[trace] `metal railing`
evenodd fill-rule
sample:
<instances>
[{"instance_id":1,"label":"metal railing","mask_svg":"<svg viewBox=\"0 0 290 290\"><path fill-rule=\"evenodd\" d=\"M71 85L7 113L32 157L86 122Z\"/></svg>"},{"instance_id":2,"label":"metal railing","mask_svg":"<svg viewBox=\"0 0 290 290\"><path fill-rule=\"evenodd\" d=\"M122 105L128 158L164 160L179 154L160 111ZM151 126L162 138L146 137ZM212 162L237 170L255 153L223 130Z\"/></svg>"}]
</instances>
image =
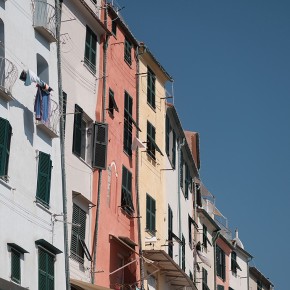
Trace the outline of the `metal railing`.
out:
<instances>
[{"instance_id":1,"label":"metal railing","mask_svg":"<svg viewBox=\"0 0 290 290\"><path fill-rule=\"evenodd\" d=\"M45 1L37 0L34 1L33 10L33 26L36 27L42 27L46 30L55 38L56 36L56 22L55 7Z\"/></svg>"},{"instance_id":2,"label":"metal railing","mask_svg":"<svg viewBox=\"0 0 290 290\"><path fill-rule=\"evenodd\" d=\"M3 57L0 57L0 90L4 91L7 94L11 95L12 89L13 86L16 81L18 74L18 70L16 66L10 61L7 59Z\"/></svg>"}]
</instances>

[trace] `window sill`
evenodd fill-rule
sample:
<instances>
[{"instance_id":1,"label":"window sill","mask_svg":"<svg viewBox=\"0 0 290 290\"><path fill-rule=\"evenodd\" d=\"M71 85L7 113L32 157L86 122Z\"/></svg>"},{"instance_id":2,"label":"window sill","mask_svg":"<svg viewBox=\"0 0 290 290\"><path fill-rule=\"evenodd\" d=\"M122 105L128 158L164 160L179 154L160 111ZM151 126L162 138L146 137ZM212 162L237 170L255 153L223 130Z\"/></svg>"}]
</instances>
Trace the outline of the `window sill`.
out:
<instances>
[{"instance_id":1,"label":"window sill","mask_svg":"<svg viewBox=\"0 0 290 290\"><path fill-rule=\"evenodd\" d=\"M49 205L45 205L44 203L39 200L36 199L34 202L35 202L36 206L42 209L48 213L52 215L52 212L50 211L50 207Z\"/></svg>"},{"instance_id":2,"label":"window sill","mask_svg":"<svg viewBox=\"0 0 290 290\"><path fill-rule=\"evenodd\" d=\"M151 106L153 105L151 104L147 101L148 106L154 111L155 114L156 112L156 105L155 107Z\"/></svg>"},{"instance_id":3,"label":"window sill","mask_svg":"<svg viewBox=\"0 0 290 290\"><path fill-rule=\"evenodd\" d=\"M96 76L96 70L94 70L89 66L91 65L87 64L85 60L82 60L84 66L95 78Z\"/></svg>"},{"instance_id":4,"label":"window sill","mask_svg":"<svg viewBox=\"0 0 290 290\"><path fill-rule=\"evenodd\" d=\"M124 59L125 63L132 69L132 62L131 60L131 64L125 57Z\"/></svg>"},{"instance_id":5,"label":"window sill","mask_svg":"<svg viewBox=\"0 0 290 290\"><path fill-rule=\"evenodd\" d=\"M8 184L9 182L9 176L8 178L0 177L0 184L1 184L11 190L16 190L16 188L14 188L10 185Z\"/></svg>"},{"instance_id":6,"label":"window sill","mask_svg":"<svg viewBox=\"0 0 290 290\"><path fill-rule=\"evenodd\" d=\"M134 211L132 211L123 206L119 207L121 208L122 213L128 217L128 218L132 218L134 214Z\"/></svg>"},{"instance_id":7,"label":"window sill","mask_svg":"<svg viewBox=\"0 0 290 290\"><path fill-rule=\"evenodd\" d=\"M147 233L151 235L151 237L156 237L156 234L157 230L151 230L146 228L145 231Z\"/></svg>"}]
</instances>

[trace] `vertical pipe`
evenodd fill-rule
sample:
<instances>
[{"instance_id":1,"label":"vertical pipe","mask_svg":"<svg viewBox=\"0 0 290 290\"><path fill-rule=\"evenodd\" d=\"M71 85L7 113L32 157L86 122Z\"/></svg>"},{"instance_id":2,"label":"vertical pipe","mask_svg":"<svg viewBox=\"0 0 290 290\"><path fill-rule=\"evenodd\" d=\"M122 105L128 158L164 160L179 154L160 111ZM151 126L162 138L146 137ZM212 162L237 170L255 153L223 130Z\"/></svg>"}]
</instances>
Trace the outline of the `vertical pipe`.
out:
<instances>
[{"instance_id":1,"label":"vertical pipe","mask_svg":"<svg viewBox=\"0 0 290 290\"><path fill-rule=\"evenodd\" d=\"M91 283L94 284L95 280L96 265L97 261L97 257L98 235L98 228L100 212L101 189L102 181L102 169L98 170L99 174L98 182L97 201L96 209L95 228L94 233L95 231L95 242L93 250L93 268L91 280ZM106 112L105 108L106 98L106 85L107 63L107 51L109 36L105 35L105 41L103 47L104 54L103 59L103 78L102 99L102 117L101 119L103 123L105 122L106 118ZM107 26L107 4L105 0L105 17L104 21L106 28Z\"/></svg>"},{"instance_id":2,"label":"vertical pipe","mask_svg":"<svg viewBox=\"0 0 290 290\"><path fill-rule=\"evenodd\" d=\"M63 104L62 80L61 65L61 59L60 36L61 21L62 7L62 0L55 0L56 16L56 37L57 43L56 41L57 51L57 60L58 82L59 105L60 119L60 149L61 153L62 187L63 211L64 240L64 248L65 268L66 290L71 290L70 283L69 258L68 247L68 238L67 215L67 201L66 182L65 159L65 155L64 132L64 127Z\"/></svg>"}]
</instances>

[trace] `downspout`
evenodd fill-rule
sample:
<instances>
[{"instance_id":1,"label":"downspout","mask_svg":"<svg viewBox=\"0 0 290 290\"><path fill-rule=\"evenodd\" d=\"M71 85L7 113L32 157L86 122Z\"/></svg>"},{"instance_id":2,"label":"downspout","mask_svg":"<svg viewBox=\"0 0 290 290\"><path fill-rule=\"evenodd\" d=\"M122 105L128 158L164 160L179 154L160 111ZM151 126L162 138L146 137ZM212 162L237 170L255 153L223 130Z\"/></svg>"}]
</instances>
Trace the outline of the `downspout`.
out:
<instances>
[{"instance_id":1,"label":"downspout","mask_svg":"<svg viewBox=\"0 0 290 290\"><path fill-rule=\"evenodd\" d=\"M140 276L141 290L145 289L144 288L144 261L142 258L143 253L142 248L141 226L140 211L140 206L139 185L139 160L138 147L136 150L136 199L138 222L138 234L139 254L141 258L140 261ZM139 56L141 53L139 54L139 48L137 45L136 64L136 68L137 72L136 79L136 100L137 120L137 124L139 128L139 95L140 97L139 88L139 73L140 67L139 60ZM139 138L139 130L135 130L137 131L136 136L137 134L137 138Z\"/></svg>"},{"instance_id":2,"label":"downspout","mask_svg":"<svg viewBox=\"0 0 290 290\"><path fill-rule=\"evenodd\" d=\"M220 230L216 230L218 231L215 231L215 235L214 235L212 240L213 244L214 252L214 289L218 289L216 287L216 242L220 234Z\"/></svg>"},{"instance_id":3,"label":"downspout","mask_svg":"<svg viewBox=\"0 0 290 290\"><path fill-rule=\"evenodd\" d=\"M95 226L95 230L94 228L95 236L95 241L93 251L93 268L91 280L91 282L93 285L95 281L96 265L97 261L96 256L97 256L98 238L98 228L100 212L101 187L102 185L102 170L100 169L98 170L99 176L98 180L97 199L96 211ZM103 57L103 77L102 98L102 115L101 122L105 124L106 118L106 85L107 63L107 50L109 37L107 34L105 37L105 41L103 45L104 56ZM108 15L107 4L105 0L105 18L104 22L107 29L107 17Z\"/></svg>"},{"instance_id":4,"label":"downspout","mask_svg":"<svg viewBox=\"0 0 290 290\"><path fill-rule=\"evenodd\" d=\"M185 139L183 138L181 143L178 144L178 160L179 168L178 175L178 211L179 229L179 236L178 236L181 241L182 239L181 234L182 236L181 225L181 209L180 192L180 174L181 156L181 149L184 145L185 143ZM181 246L183 245L179 244L179 265L181 268L181 262L182 262L181 258L182 254L181 250L182 250Z\"/></svg>"},{"instance_id":5,"label":"downspout","mask_svg":"<svg viewBox=\"0 0 290 290\"><path fill-rule=\"evenodd\" d=\"M61 65L61 58L60 35L61 22L62 6L62 0L55 0L56 14L56 31L57 61L58 83L59 104L60 120L60 151L61 155L62 185L63 214L64 239L64 252L65 266L65 270L66 290L71 290L70 283L69 259L68 244L68 237L67 214L67 201L66 182L65 159L65 155L64 132L64 127L63 104L62 80Z\"/></svg>"}]
</instances>

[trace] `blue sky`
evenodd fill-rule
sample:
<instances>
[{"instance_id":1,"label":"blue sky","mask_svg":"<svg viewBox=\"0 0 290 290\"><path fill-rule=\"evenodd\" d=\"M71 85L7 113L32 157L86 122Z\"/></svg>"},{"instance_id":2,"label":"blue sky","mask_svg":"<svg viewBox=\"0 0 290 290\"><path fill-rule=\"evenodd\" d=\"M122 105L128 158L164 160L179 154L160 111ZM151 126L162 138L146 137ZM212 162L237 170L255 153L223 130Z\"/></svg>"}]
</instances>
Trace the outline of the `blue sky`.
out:
<instances>
[{"instance_id":1,"label":"blue sky","mask_svg":"<svg viewBox=\"0 0 290 290\"><path fill-rule=\"evenodd\" d=\"M276 289L289 289L285 274L289 268L290 252L289 242L290 198L290 62L290 0L193 0L173 1L157 0L140 1L118 0L119 5L124 7L121 12L126 22L139 41L144 41L156 57L174 79L174 101L184 129L200 132L201 176L206 186L216 197L216 205L228 219L231 229L239 227L239 235L247 250L254 256L253 264L274 283Z\"/></svg>"}]
</instances>

